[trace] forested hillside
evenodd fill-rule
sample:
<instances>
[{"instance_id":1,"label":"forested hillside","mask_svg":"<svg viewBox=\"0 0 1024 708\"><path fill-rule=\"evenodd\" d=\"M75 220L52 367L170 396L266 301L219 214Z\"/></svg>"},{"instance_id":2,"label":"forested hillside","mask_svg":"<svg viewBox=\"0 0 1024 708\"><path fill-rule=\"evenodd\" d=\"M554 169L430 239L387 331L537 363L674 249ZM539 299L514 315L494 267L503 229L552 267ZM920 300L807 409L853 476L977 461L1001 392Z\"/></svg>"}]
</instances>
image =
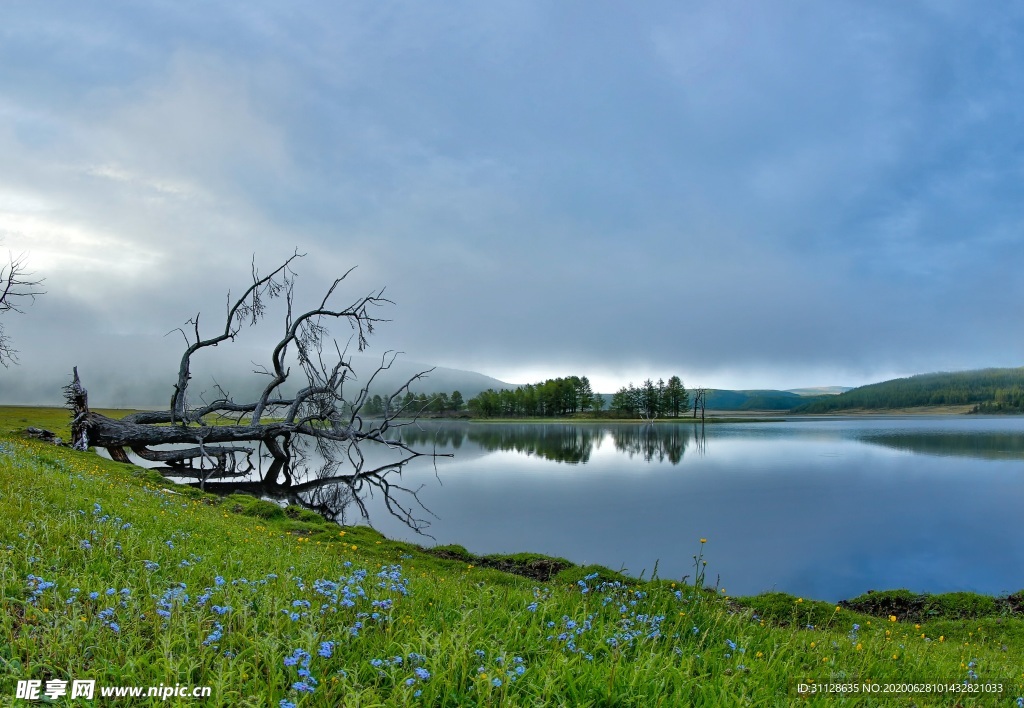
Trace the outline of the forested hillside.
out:
<instances>
[{"instance_id":1,"label":"forested hillside","mask_svg":"<svg viewBox=\"0 0 1024 708\"><path fill-rule=\"evenodd\" d=\"M792 392L776 390L730 390L708 389L707 394L707 407L714 410L729 411L763 410L786 411L812 400L816 400L822 396L803 396Z\"/></svg>"},{"instance_id":2,"label":"forested hillside","mask_svg":"<svg viewBox=\"0 0 1024 708\"><path fill-rule=\"evenodd\" d=\"M1024 412L1024 368L992 369L924 374L859 387L838 395L825 397L794 408L793 413L825 413L856 409L887 409L935 405L958 405L975 404L976 412Z\"/></svg>"}]
</instances>

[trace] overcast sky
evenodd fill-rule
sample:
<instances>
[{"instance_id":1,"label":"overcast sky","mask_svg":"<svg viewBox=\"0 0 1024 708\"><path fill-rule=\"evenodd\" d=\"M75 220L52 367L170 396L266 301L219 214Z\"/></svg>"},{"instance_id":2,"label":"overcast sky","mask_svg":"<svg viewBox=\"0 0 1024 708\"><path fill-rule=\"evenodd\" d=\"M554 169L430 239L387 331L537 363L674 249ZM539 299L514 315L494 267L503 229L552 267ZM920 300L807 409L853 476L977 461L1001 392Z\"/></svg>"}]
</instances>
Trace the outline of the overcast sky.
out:
<instances>
[{"instance_id":1,"label":"overcast sky","mask_svg":"<svg viewBox=\"0 0 1024 708\"><path fill-rule=\"evenodd\" d=\"M384 286L396 304L374 341L375 350L400 349L419 362L476 370L517 384L572 373L589 375L600 390L678 373L688 385L734 388L853 385L925 371L1023 365L1024 331L1024 6L1008 2L501 2L5 2L0 32L0 236L5 250L26 254L48 292L21 316L4 316L23 363L0 373L0 382L62 378L74 363L94 373L168 373L181 349L181 336L163 336L199 311L212 325L228 291L245 288L252 256L268 270L297 248L309 255L298 265L300 298L317 299L331 279L355 264L344 299Z\"/></svg>"}]
</instances>

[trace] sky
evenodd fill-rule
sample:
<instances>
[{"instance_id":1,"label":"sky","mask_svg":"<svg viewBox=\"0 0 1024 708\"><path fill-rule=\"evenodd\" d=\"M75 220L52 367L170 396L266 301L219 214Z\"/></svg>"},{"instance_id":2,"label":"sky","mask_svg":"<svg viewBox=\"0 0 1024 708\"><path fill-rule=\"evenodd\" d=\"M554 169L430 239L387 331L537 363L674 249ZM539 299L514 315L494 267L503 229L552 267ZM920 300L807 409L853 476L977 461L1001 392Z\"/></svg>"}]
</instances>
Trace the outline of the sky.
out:
<instances>
[{"instance_id":1,"label":"sky","mask_svg":"<svg viewBox=\"0 0 1024 708\"><path fill-rule=\"evenodd\" d=\"M65 381L73 364L95 380L159 378L169 386L184 344L175 329L197 314L215 330L228 293L246 288L253 260L266 273L298 249L297 304L318 301L333 278L357 265L340 289L350 301L382 287L394 303L371 343L375 355L393 348L415 362L473 370L516 384L573 374L589 376L600 392L677 373L689 387L780 388L863 384L904 374L1024 364L1024 277L1024 7L1014 3L833 1L507 2L34 2L6 1L0 38L0 254L24 254L47 290L24 314L3 316L22 363L0 372L0 392ZM249 365L281 329L274 323L220 356Z\"/></svg>"}]
</instances>

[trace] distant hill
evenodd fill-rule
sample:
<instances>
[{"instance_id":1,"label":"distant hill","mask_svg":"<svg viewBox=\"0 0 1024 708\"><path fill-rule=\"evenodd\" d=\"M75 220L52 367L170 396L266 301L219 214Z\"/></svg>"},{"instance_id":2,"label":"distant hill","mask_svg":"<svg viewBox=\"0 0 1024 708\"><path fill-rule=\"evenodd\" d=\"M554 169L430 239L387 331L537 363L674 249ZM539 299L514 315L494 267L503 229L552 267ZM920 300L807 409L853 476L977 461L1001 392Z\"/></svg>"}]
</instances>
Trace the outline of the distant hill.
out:
<instances>
[{"instance_id":1,"label":"distant hill","mask_svg":"<svg viewBox=\"0 0 1024 708\"><path fill-rule=\"evenodd\" d=\"M811 397L788 391L772 390L730 390L708 389L706 403L708 409L723 411L763 410L787 411L816 398Z\"/></svg>"},{"instance_id":2,"label":"distant hill","mask_svg":"<svg viewBox=\"0 0 1024 708\"><path fill-rule=\"evenodd\" d=\"M411 385L412 392L419 394L448 393L458 390L463 396L467 400L488 389L515 389L517 385L501 381L495 378L476 372L436 366L427 376ZM426 364L398 359L389 371L383 371L375 379L371 391L382 394L390 393L403 384L413 375L430 367ZM364 369L368 371L370 367L364 364Z\"/></svg>"},{"instance_id":3,"label":"distant hill","mask_svg":"<svg viewBox=\"0 0 1024 708\"><path fill-rule=\"evenodd\" d=\"M991 368L980 370L923 374L858 387L837 395L818 398L793 408L793 413L825 413L856 409L889 409L936 405L964 405L975 404L980 412L997 412L1024 411L1024 368Z\"/></svg>"},{"instance_id":4,"label":"distant hill","mask_svg":"<svg viewBox=\"0 0 1024 708\"><path fill-rule=\"evenodd\" d=\"M790 389L786 392L794 393L800 396L837 395L849 391L853 387L833 386L823 386L819 387L814 387Z\"/></svg>"}]
</instances>

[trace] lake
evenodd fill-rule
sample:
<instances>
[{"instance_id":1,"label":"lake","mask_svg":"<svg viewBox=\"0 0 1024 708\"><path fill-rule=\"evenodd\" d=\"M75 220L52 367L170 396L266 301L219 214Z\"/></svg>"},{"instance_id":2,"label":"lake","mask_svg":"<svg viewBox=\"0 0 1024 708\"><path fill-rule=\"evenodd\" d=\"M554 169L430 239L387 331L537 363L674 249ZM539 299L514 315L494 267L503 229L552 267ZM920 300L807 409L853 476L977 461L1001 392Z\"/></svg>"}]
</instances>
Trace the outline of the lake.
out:
<instances>
[{"instance_id":1,"label":"lake","mask_svg":"<svg viewBox=\"0 0 1024 708\"><path fill-rule=\"evenodd\" d=\"M415 460L394 480L413 490L437 519L403 501L431 522L426 539L387 513L380 494L364 497L373 525L389 537L427 545L459 543L475 554L536 552L650 577L657 563L658 577L676 579L694 575L694 559L703 537L708 583L717 582L734 596L776 591L828 601L851 598L867 591L902 588L931 593L965 590L1001 596L1024 589L1024 417L994 416L808 418L706 425L672 424L423 422L403 430L404 439L416 448L454 457ZM317 504L345 498L336 486L323 489ZM385 460L378 451L366 450L371 467ZM347 521L358 521L357 508L348 505ZM309 494L292 494L291 502L309 501Z\"/></svg>"},{"instance_id":2,"label":"lake","mask_svg":"<svg viewBox=\"0 0 1024 708\"><path fill-rule=\"evenodd\" d=\"M820 419L718 424L701 427L693 425L423 423L421 431L407 431L406 438L417 445L455 454L436 463L413 464L403 472L403 482L413 488L423 485L419 498L438 516L428 530L439 544L459 543L475 554L538 552L650 577L657 561L659 578L693 577L693 559L704 537L709 582L717 578L731 596L777 590L831 602L873 590L904 588L917 592L972 591L1002 595L1024 589L1024 417L951 416ZM396 520L371 499L373 525L390 537L431 544Z\"/></svg>"}]
</instances>

